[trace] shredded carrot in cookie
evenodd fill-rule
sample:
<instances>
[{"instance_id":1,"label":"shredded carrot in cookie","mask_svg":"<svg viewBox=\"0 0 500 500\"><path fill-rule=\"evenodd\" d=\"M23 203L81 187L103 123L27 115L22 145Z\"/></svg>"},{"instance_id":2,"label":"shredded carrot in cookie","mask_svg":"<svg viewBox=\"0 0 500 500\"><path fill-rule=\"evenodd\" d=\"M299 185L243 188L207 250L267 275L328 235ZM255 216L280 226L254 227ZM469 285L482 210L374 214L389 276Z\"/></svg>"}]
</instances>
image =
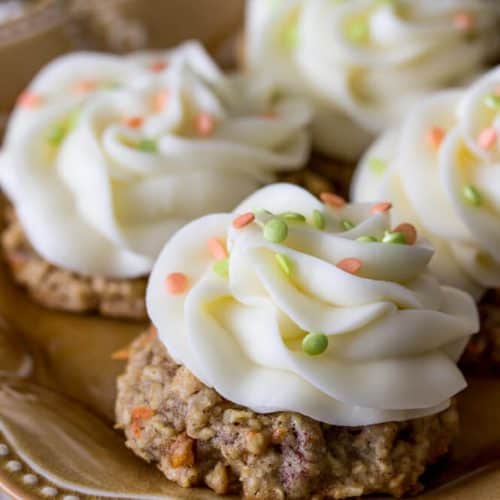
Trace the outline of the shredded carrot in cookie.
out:
<instances>
[{"instance_id":1,"label":"shredded carrot in cookie","mask_svg":"<svg viewBox=\"0 0 500 500\"><path fill-rule=\"evenodd\" d=\"M132 411L131 420L132 424L131 426L132 432L137 439L142 431L142 425L144 421L149 419L153 417L154 413L152 409L148 407L142 406L138 406L140 407L135 407Z\"/></svg>"}]
</instances>

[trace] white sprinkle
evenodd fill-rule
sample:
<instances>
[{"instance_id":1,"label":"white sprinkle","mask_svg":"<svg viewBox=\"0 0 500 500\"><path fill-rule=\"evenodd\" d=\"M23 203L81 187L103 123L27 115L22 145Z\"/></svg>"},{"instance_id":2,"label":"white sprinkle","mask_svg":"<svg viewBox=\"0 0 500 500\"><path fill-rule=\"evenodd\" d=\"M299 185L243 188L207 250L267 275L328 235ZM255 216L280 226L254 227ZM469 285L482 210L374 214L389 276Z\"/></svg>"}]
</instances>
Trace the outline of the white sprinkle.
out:
<instances>
[{"instance_id":1,"label":"white sprinkle","mask_svg":"<svg viewBox=\"0 0 500 500\"><path fill-rule=\"evenodd\" d=\"M63 500L80 500L78 496L72 495L65 495L63 498Z\"/></svg>"},{"instance_id":2,"label":"white sprinkle","mask_svg":"<svg viewBox=\"0 0 500 500\"><path fill-rule=\"evenodd\" d=\"M41 490L42 495L48 497L53 497L57 495L58 494L58 490L56 488L49 486L44 486Z\"/></svg>"},{"instance_id":3,"label":"white sprinkle","mask_svg":"<svg viewBox=\"0 0 500 500\"><path fill-rule=\"evenodd\" d=\"M38 478L36 475L32 474L25 474L23 477L23 482L28 485L34 485L38 483Z\"/></svg>"},{"instance_id":4,"label":"white sprinkle","mask_svg":"<svg viewBox=\"0 0 500 500\"><path fill-rule=\"evenodd\" d=\"M22 465L19 461L15 460L10 460L12 461L7 462L6 467L10 472L18 472L22 469Z\"/></svg>"},{"instance_id":5,"label":"white sprinkle","mask_svg":"<svg viewBox=\"0 0 500 500\"><path fill-rule=\"evenodd\" d=\"M8 446L4 444L0 444L0 457L4 457L8 455L9 454L9 450Z\"/></svg>"}]
</instances>

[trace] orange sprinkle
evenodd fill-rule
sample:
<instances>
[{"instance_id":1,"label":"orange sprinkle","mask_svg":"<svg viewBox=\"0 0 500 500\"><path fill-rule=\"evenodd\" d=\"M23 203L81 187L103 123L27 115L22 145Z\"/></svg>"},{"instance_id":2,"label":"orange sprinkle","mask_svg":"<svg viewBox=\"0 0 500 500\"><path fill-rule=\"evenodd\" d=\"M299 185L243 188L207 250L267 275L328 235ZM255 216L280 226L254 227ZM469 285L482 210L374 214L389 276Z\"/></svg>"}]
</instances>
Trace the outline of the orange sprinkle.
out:
<instances>
[{"instance_id":1,"label":"orange sprinkle","mask_svg":"<svg viewBox=\"0 0 500 500\"><path fill-rule=\"evenodd\" d=\"M156 94L153 101L153 107L155 111L159 112L165 109L168 103L170 97L170 93L167 89L163 89Z\"/></svg>"},{"instance_id":2,"label":"orange sprinkle","mask_svg":"<svg viewBox=\"0 0 500 500\"><path fill-rule=\"evenodd\" d=\"M224 244L217 238L211 238L207 243L208 248L214 259L218 260L222 260L228 258L228 253L226 248Z\"/></svg>"},{"instance_id":3,"label":"orange sprinkle","mask_svg":"<svg viewBox=\"0 0 500 500\"><path fill-rule=\"evenodd\" d=\"M412 245L416 242L418 234L416 228L412 224L406 223L402 223L396 227L393 231L394 232L400 233L404 234L406 243L408 245Z\"/></svg>"},{"instance_id":4,"label":"orange sprinkle","mask_svg":"<svg viewBox=\"0 0 500 500\"><path fill-rule=\"evenodd\" d=\"M235 219L233 220L232 224L235 229L241 229L246 226L253 222L255 220L255 216L252 212L248 212L239 216Z\"/></svg>"},{"instance_id":5,"label":"orange sprinkle","mask_svg":"<svg viewBox=\"0 0 500 500\"><path fill-rule=\"evenodd\" d=\"M167 292L173 295L177 295L182 294L186 291L188 284L188 280L186 275L182 273L177 272L169 274L166 278L165 281Z\"/></svg>"},{"instance_id":6,"label":"orange sprinkle","mask_svg":"<svg viewBox=\"0 0 500 500\"><path fill-rule=\"evenodd\" d=\"M432 149L437 150L440 146L445 136L445 132L442 128L438 127L431 127L426 134L426 142Z\"/></svg>"},{"instance_id":7,"label":"orange sprinkle","mask_svg":"<svg viewBox=\"0 0 500 500\"><path fill-rule=\"evenodd\" d=\"M464 11L461 11L456 13L453 17L453 25L457 30L467 31L473 28L474 24L474 20L473 16L469 13Z\"/></svg>"},{"instance_id":8,"label":"orange sprinkle","mask_svg":"<svg viewBox=\"0 0 500 500\"><path fill-rule=\"evenodd\" d=\"M322 201L329 206L336 208L342 208L346 203L345 199L333 193L328 192L324 192L319 195L321 202Z\"/></svg>"},{"instance_id":9,"label":"orange sprinkle","mask_svg":"<svg viewBox=\"0 0 500 500\"><path fill-rule=\"evenodd\" d=\"M96 89L97 85L96 81L90 80L85 80L77 82L72 86L72 89L73 93L80 94L85 94L90 92Z\"/></svg>"},{"instance_id":10,"label":"orange sprinkle","mask_svg":"<svg viewBox=\"0 0 500 500\"><path fill-rule=\"evenodd\" d=\"M150 325L149 330L149 334L148 336L150 340L152 340L157 337L158 333L157 328L152 325Z\"/></svg>"},{"instance_id":11,"label":"orange sprinkle","mask_svg":"<svg viewBox=\"0 0 500 500\"><path fill-rule=\"evenodd\" d=\"M277 114L275 111L267 111L265 112L264 112L260 115L262 118L271 119L276 119L278 115Z\"/></svg>"},{"instance_id":12,"label":"orange sprinkle","mask_svg":"<svg viewBox=\"0 0 500 500\"><path fill-rule=\"evenodd\" d=\"M124 348L123 348L112 353L111 358L113 360L128 360L130 356L130 347L128 346Z\"/></svg>"},{"instance_id":13,"label":"orange sprinkle","mask_svg":"<svg viewBox=\"0 0 500 500\"><path fill-rule=\"evenodd\" d=\"M210 113L200 112L195 118L195 127L197 131L199 136L205 137L209 136L213 133L216 124L215 119Z\"/></svg>"},{"instance_id":14,"label":"orange sprinkle","mask_svg":"<svg viewBox=\"0 0 500 500\"><path fill-rule=\"evenodd\" d=\"M337 267L342 270L348 273L353 274L357 274L361 268L362 264L360 260L355 258L345 258L336 264Z\"/></svg>"},{"instance_id":15,"label":"orange sprinkle","mask_svg":"<svg viewBox=\"0 0 500 500\"><path fill-rule=\"evenodd\" d=\"M496 130L492 127L482 130L478 137L478 143L480 147L486 150L490 150L494 147L498 137Z\"/></svg>"},{"instance_id":16,"label":"orange sprinkle","mask_svg":"<svg viewBox=\"0 0 500 500\"><path fill-rule=\"evenodd\" d=\"M387 212L388 211L392 208L392 203L388 202L382 202L377 204L372 207L371 212L374 215Z\"/></svg>"},{"instance_id":17,"label":"orange sprinkle","mask_svg":"<svg viewBox=\"0 0 500 500\"><path fill-rule=\"evenodd\" d=\"M139 437L142 431L142 424L144 420L147 420L153 417L154 413L152 409L148 407L142 406L138 406L140 407L136 407L132 410L131 419L131 424L132 424L131 428L133 433L135 437Z\"/></svg>"},{"instance_id":18,"label":"orange sprinkle","mask_svg":"<svg viewBox=\"0 0 500 500\"><path fill-rule=\"evenodd\" d=\"M17 101L18 105L25 108L31 108L29 109L35 108L41 105L42 99L40 95L36 93L28 91L24 91L26 92L21 93Z\"/></svg>"},{"instance_id":19,"label":"orange sprinkle","mask_svg":"<svg viewBox=\"0 0 500 500\"><path fill-rule=\"evenodd\" d=\"M139 128L143 123L143 118L139 116L132 116L124 119L123 123L128 127L133 128Z\"/></svg>"},{"instance_id":20,"label":"orange sprinkle","mask_svg":"<svg viewBox=\"0 0 500 500\"><path fill-rule=\"evenodd\" d=\"M153 62L150 66L151 71L159 73L160 72L167 68L168 65L167 62L163 61L155 61L157 62Z\"/></svg>"}]
</instances>

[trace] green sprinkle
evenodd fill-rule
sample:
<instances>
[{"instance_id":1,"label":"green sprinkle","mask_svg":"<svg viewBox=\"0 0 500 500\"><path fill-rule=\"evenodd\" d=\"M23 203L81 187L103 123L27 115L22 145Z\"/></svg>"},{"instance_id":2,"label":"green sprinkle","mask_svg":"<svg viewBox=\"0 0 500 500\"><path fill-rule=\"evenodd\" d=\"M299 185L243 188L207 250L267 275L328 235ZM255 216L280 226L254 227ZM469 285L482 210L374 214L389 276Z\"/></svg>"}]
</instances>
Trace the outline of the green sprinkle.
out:
<instances>
[{"instance_id":1,"label":"green sprinkle","mask_svg":"<svg viewBox=\"0 0 500 500\"><path fill-rule=\"evenodd\" d=\"M385 162L379 158L373 157L368 160L368 164L370 168L373 172L377 174L381 174L384 173L387 168L387 166Z\"/></svg>"},{"instance_id":2,"label":"green sprinkle","mask_svg":"<svg viewBox=\"0 0 500 500\"><path fill-rule=\"evenodd\" d=\"M382 239L382 243L397 244L406 244L406 238L404 234L400 232L392 232L386 231Z\"/></svg>"},{"instance_id":3,"label":"green sprinkle","mask_svg":"<svg viewBox=\"0 0 500 500\"><path fill-rule=\"evenodd\" d=\"M325 352L328 347L329 340L327 336L321 333L310 333L302 340L302 348L305 353L311 356L316 356L321 354Z\"/></svg>"},{"instance_id":4,"label":"green sprinkle","mask_svg":"<svg viewBox=\"0 0 500 500\"><path fill-rule=\"evenodd\" d=\"M66 134L66 129L65 125L61 124L54 124L48 134L47 140L51 146L58 147L63 141Z\"/></svg>"},{"instance_id":5,"label":"green sprinkle","mask_svg":"<svg viewBox=\"0 0 500 500\"><path fill-rule=\"evenodd\" d=\"M228 278L229 274L229 259L225 259L219 260L215 262L212 269L213 269L214 273L223 278Z\"/></svg>"},{"instance_id":6,"label":"green sprinkle","mask_svg":"<svg viewBox=\"0 0 500 500\"><path fill-rule=\"evenodd\" d=\"M348 26L347 35L350 40L354 42L364 42L368 40L369 34L369 28L368 24L365 20L356 20L351 22Z\"/></svg>"},{"instance_id":7,"label":"green sprinkle","mask_svg":"<svg viewBox=\"0 0 500 500\"><path fill-rule=\"evenodd\" d=\"M76 109L71 112L68 116L66 120L66 128L68 132L72 131L77 125L79 121L80 117L80 113L81 114L79 109Z\"/></svg>"},{"instance_id":8,"label":"green sprinkle","mask_svg":"<svg viewBox=\"0 0 500 500\"><path fill-rule=\"evenodd\" d=\"M368 242L366 243L373 242L378 242L378 239L374 236L362 236L358 238L357 237L357 241L362 242Z\"/></svg>"},{"instance_id":9,"label":"green sprinkle","mask_svg":"<svg viewBox=\"0 0 500 500\"><path fill-rule=\"evenodd\" d=\"M355 225L352 221L346 219L341 221L341 225L343 228L343 229L347 231L352 229L356 226Z\"/></svg>"},{"instance_id":10,"label":"green sprinkle","mask_svg":"<svg viewBox=\"0 0 500 500\"><path fill-rule=\"evenodd\" d=\"M290 276L292 272L292 267L293 265L291 260L285 255L277 253L276 255L275 253L275 258L280 267L284 273L288 276Z\"/></svg>"},{"instance_id":11,"label":"green sprinkle","mask_svg":"<svg viewBox=\"0 0 500 500\"><path fill-rule=\"evenodd\" d=\"M113 90L119 87L119 85L117 82L107 81L108 82L103 82L99 84L99 86L101 89L108 90Z\"/></svg>"},{"instance_id":12,"label":"green sprinkle","mask_svg":"<svg viewBox=\"0 0 500 500\"><path fill-rule=\"evenodd\" d=\"M488 107L496 111L500 110L500 95L495 95L491 94L491 95L486 96L484 100L484 104Z\"/></svg>"},{"instance_id":13,"label":"green sprinkle","mask_svg":"<svg viewBox=\"0 0 500 500\"><path fill-rule=\"evenodd\" d=\"M305 216L299 213L295 212L286 212L279 214L279 218L280 217L287 220L287 221L296 222L305 222L306 220Z\"/></svg>"},{"instance_id":14,"label":"green sprinkle","mask_svg":"<svg viewBox=\"0 0 500 500\"><path fill-rule=\"evenodd\" d=\"M157 146L155 141L148 139L143 139L138 142L137 147L140 151L149 153L153 153L157 152Z\"/></svg>"},{"instance_id":15,"label":"green sprinkle","mask_svg":"<svg viewBox=\"0 0 500 500\"><path fill-rule=\"evenodd\" d=\"M265 223L263 230L263 234L265 239L273 243L281 243L287 238L288 234L288 228L287 224L283 221L277 218L273 218Z\"/></svg>"},{"instance_id":16,"label":"green sprinkle","mask_svg":"<svg viewBox=\"0 0 500 500\"><path fill-rule=\"evenodd\" d=\"M483 200L481 195L477 188L472 185L467 185L463 187L463 189L462 193L466 202L476 207L481 205Z\"/></svg>"},{"instance_id":17,"label":"green sprinkle","mask_svg":"<svg viewBox=\"0 0 500 500\"><path fill-rule=\"evenodd\" d=\"M314 210L312 214L313 223L316 228L322 230L324 230L326 226L326 221L324 216L320 211L316 210Z\"/></svg>"},{"instance_id":18,"label":"green sprinkle","mask_svg":"<svg viewBox=\"0 0 500 500\"><path fill-rule=\"evenodd\" d=\"M272 212L269 211L265 209L261 208L256 208L258 209L254 209L253 211L255 215L266 215L271 216L273 215Z\"/></svg>"},{"instance_id":19,"label":"green sprinkle","mask_svg":"<svg viewBox=\"0 0 500 500\"><path fill-rule=\"evenodd\" d=\"M298 29L297 25L293 25L285 30L283 33L283 40L284 44L288 49L292 49L296 47L298 44Z\"/></svg>"}]
</instances>

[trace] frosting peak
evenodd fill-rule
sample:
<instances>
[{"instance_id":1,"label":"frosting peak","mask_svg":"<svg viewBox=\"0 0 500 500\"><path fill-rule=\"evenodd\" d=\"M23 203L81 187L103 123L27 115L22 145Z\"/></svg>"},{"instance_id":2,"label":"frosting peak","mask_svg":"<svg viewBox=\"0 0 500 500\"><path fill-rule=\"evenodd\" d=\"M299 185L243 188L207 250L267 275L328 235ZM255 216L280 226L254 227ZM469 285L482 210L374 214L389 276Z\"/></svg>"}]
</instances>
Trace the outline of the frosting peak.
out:
<instances>
[{"instance_id":1,"label":"frosting peak","mask_svg":"<svg viewBox=\"0 0 500 500\"><path fill-rule=\"evenodd\" d=\"M391 227L387 204L344 205L337 198L332 206L327 206L302 189L288 184L278 184L259 190L239 206L234 213L206 216L185 226L165 246L152 272L147 293L148 310L162 340L176 361L186 365L196 376L230 400L261 412L284 410L300 412L317 420L338 425L359 425L412 418L440 411L465 384L456 363L470 335L479 329L475 304L465 293L439 285L426 269L433 252L426 242L416 238L411 225ZM178 293L167 285L175 274L186 284Z\"/></svg>"},{"instance_id":2,"label":"frosting peak","mask_svg":"<svg viewBox=\"0 0 500 500\"><path fill-rule=\"evenodd\" d=\"M86 275L103 275L113 277L132 277L147 274L166 239L186 222L207 213L230 209L263 183L270 182L278 170L299 168L306 162L309 148L309 136L306 129L310 116L309 108L297 100L286 99L273 107L270 89L252 87L245 79L224 76L198 43L189 42L174 50L160 53L141 53L126 57L87 53L70 54L55 61L42 70L22 96L9 124L1 159L1 181L32 244L49 262Z\"/></svg>"},{"instance_id":3,"label":"frosting peak","mask_svg":"<svg viewBox=\"0 0 500 500\"><path fill-rule=\"evenodd\" d=\"M431 263L431 270L445 283L462 288L479 297L486 288L500 288L500 67L490 72L466 89L443 92L430 96L411 111L399 129L387 132L372 147L361 162L353 183L353 197L357 202L384 197L395 203L394 216L396 221L413 220L436 248L436 254Z\"/></svg>"}]
</instances>

